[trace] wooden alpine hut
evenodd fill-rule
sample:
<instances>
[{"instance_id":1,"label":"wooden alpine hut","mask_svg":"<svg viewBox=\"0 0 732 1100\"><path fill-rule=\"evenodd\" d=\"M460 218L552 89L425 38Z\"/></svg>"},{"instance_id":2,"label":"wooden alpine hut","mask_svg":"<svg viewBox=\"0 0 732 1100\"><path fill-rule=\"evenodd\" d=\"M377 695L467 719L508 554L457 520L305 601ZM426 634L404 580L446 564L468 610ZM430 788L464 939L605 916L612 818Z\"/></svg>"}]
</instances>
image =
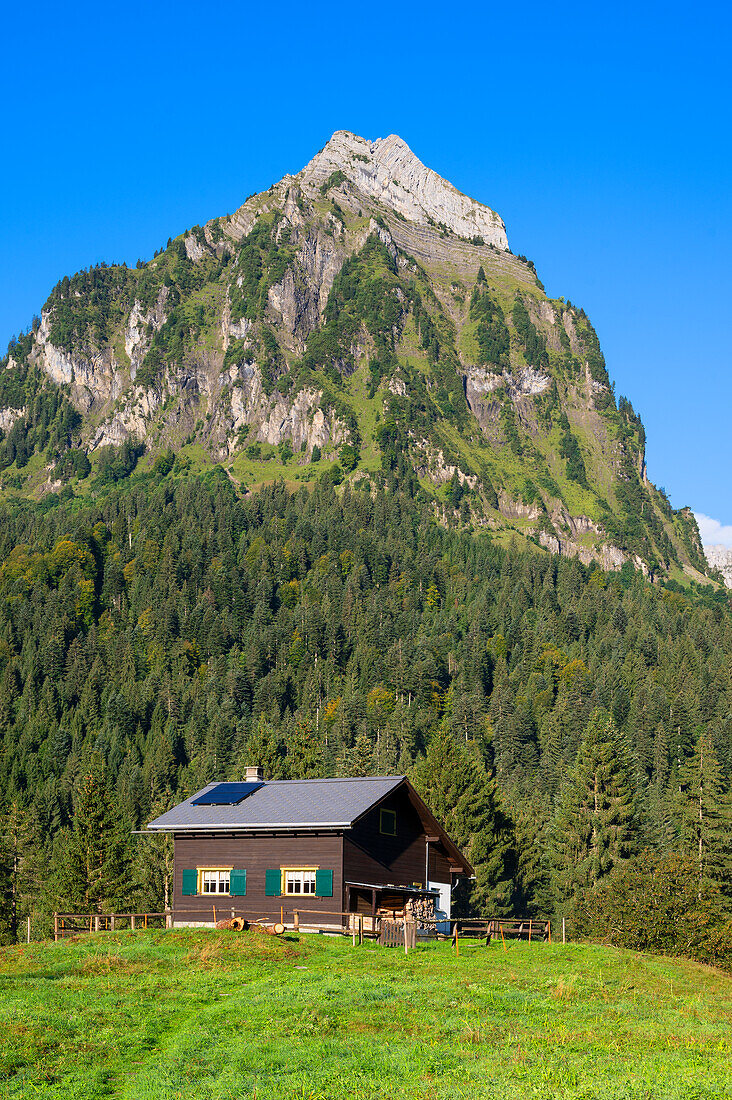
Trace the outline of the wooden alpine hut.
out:
<instances>
[{"instance_id":1,"label":"wooden alpine hut","mask_svg":"<svg viewBox=\"0 0 732 1100\"><path fill-rule=\"evenodd\" d=\"M148 824L149 832L168 831L174 837L174 887L172 895L172 921L175 926L210 924L234 911L254 919L288 922L296 909L303 925L343 927L351 914L361 914L367 920L428 900L449 919L452 889L456 876L473 875L472 867L404 776L265 781L260 768L251 767L242 782L213 782Z\"/></svg>"}]
</instances>

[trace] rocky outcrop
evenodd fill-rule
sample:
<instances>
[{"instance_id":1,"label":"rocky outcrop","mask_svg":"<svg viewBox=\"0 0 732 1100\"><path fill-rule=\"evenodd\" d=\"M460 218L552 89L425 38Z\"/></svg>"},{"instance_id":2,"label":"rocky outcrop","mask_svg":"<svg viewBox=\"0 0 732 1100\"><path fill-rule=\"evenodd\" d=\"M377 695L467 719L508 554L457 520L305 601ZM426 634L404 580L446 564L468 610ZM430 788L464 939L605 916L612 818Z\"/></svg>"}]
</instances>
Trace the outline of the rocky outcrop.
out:
<instances>
[{"instance_id":1,"label":"rocky outcrop","mask_svg":"<svg viewBox=\"0 0 732 1100\"><path fill-rule=\"evenodd\" d=\"M186 251L187 257L194 262L198 261L206 254L207 250L200 242L195 235L189 234L184 239L184 244Z\"/></svg>"},{"instance_id":2,"label":"rocky outcrop","mask_svg":"<svg viewBox=\"0 0 732 1100\"><path fill-rule=\"evenodd\" d=\"M27 415L29 409L25 406L19 409L8 407L0 409L0 430L5 432L9 431L17 420Z\"/></svg>"},{"instance_id":3,"label":"rocky outcrop","mask_svg":"<svg viewBox=\"0 0 732 1100\"><path fill-rule=\"evenodd\" d=\"M345 260L347 253L335 236L318 229L304 234L296 255L296 263L288 268L282 281L269 289L268 298L270 308L279 315L286 332L295 338L299 347L303 347L308 334L320 324L332 285Z\"/></svg>"},{"instance_id":4,"label":"rocky outcrop","mask_svg":"<svg viewBox=\"0 0 732 1100\"><path fill-rule=\"evenodd\" d=\"M502 490L498 494L499 508L500 512L507 518L512 519L520 519L532 521L536 521L541 515L541 509L536 503L528 504L513 499Z\"/></svg>"},{"instance_id":5,"label":"rocky outcrop","mask_svg":"<svg viewBox=\"0 0 732 1100\"><path fill-rule=\"evenodd\" d=\"M709 566L713 569L717 569L722 575L724 582L727 587L732 588L732 548L719 544L717 545L704 546L704 553Z\"/></svg>"},{"instance_id":6,"label":"rocky outcrop","mask_svg":"<svg viewBox=\"0 0 732 1100\"><path fill-rule=\"evenodd\" d=\"M169 293L168 286L163 286L152 309L145 313L139 301L135 300L126 323L124 334L124 340L125 352L130 362L130 372L133 380L149 349L153 333L160 330L166 319L166 303Z\"/></svg>"},{"instance_id":7,"label":"rocky outcrop","mask_svg":"<svg viewBox=\"0 0 732 1100\"><path fill-rule=\"evenodd\" d=\"M415 440L415 458L417 462L417 472L420 477L427 478L436 484L446 484L456 475L462 485L472 489L478 485L478 479L473 475L465 474L459 467L446 461L445 456L442 450L436 450L427 439Z\"/></svg>"},{"instance_id":8,"label":"rocky outcrop","mask_svg":"<svg viewBox=\"0 0 732 1100\"><path fill-rule=\"evenodd\" d=\"M44 311L36 337L36 357L47 374L60 386L69 385L73 402L84 413L89 413L96 403L114 401L119 395L124 383L111 349L82 351L71 353L52 344L50 340L50 317Z\"/></svg>"},{"instance_id":9,"label":"rocky outcrop","mask_svg":"<svg viewBox=\"0 0 732 1100\"><path fill-rule=\"evenodd\" d=\"M299 451L305 442L305 453L310 454L314 446L324 449L328 445L338 446L348 439L348 430L332 411L321 408L322 392L304 388L292 401L282 399L275 402L268 415L257 431L257 439L275 445L289 438L295 451Z\"/></svg>"},{"instance_id":10,"label":"rocky outcrop","mask_svg":"<svg viewBox=\"0 0 732 1100\"><path fill-rule=\"evenodd\" d=\"M554 534L542 530L538 536L539 542L552 553L567 557L578 558L585 566L594 561L605 571L617 571L625 564L629 562L647 577L649 573L646 563L637 555L629 556L617 547L609 544L602 544L598 546L588 546L575 542L570 539L563 539Z\"/></svg>"},{"instance_id":11,"label":"rocky outcrop","mask_svg":"<svg viewBox=\"0 0 732 1100\"><path fill-rule=\"evenodd\" d=\"M514 372L505 371L500 373L492 371L485 367L468 366L463 376L466 398L473 414L485 432L500 411L499 391L505 391L506 397L515 402L523 398L538 396L551 386L551 377L531 367L522 368Z\"/></svg>"}]
</instances>

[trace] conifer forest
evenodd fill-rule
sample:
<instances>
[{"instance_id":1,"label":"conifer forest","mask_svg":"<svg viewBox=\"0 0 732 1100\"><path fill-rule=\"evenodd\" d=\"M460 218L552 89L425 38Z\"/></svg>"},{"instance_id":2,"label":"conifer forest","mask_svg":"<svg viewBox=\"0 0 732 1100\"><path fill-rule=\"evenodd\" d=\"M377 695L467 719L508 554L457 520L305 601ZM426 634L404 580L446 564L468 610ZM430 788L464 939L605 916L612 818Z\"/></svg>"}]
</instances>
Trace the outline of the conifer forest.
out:
<instances>
[{"instance_id":1,"label":"conifer forest","mask_svg":"<svg viewBox=\"0 0 732 1100\"><path fill-rule=\"evenodd\" d=\"M710 586L684 591L672 583L652 585L628 565L615 574L460 528L438 523L415 477L397 463L374 493L334 486L331 477L293 493L279 482L242 496L219 466L203 476L157 469L111 485L95 498L42 505L4 503L0 523L0 679L3 935L13 941L28 913L38 928L47 927L54 909L163 908L170 886L172 855L168 839L132 835L157 814L213 779L235 778L254 761L270 778L406 773L476 867L476 881L463 884L458 901L462 913L564 915L576 933L605 934L610 920L618 943L678 950L716 961L730 958L730 777L732 773L732 621L728 596ZM640 899L656 918L643 922Z\"/></svg>"}]
</instances>

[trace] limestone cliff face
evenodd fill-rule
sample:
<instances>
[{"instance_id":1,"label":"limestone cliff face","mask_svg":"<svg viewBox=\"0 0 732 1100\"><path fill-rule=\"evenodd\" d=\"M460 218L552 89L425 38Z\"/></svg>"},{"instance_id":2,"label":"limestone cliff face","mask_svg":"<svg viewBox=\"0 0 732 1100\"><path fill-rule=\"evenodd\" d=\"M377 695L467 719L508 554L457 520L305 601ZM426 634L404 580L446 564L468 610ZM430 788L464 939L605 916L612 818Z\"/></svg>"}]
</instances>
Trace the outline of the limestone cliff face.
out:
<instances>
[{"instance_id":1,"label":"limestone cliff face","mask_svg":"<svg viewBox=\"0 0 732 1100\"><path fill-rule=\"evenodd\" d=\"M69 386L74 404L84 413L88 413L95 403L113 401L120 393L122 381L113 353L110 348L69 350L56 347L50 339L50 314L44 310L41 315L41 324L36 337L37 358L43 369L60 386Z\"/></svg>"},{"instance_id":2,"label":"limestone cliff face","mask_svg":"<svg viewBox=\"0 0 732 1100\"><path fill-rule=\"evenodd\" d=\"M719 570L723 577L727 587L732 588L732 549L720 544L718 545L704 546L704 552L707 561L712 569Z\"/></svg>"},{"instance_id":3,"label":"limestone cliff face","mask_svg":"<svg viewBox=\"0 0 732 1100\"><path fill-rule=\"evenodd\" d=\"M552 551L617 569L627 562L653 576L675 565L698 579L705 568L693 522L684 511L674 513L646 477L643 428L629 403L616 405L596 334L584 313L561 300L548 299L531 263L510 253L503 220L431 170L395 135L371 141L340 130L303 169L246 200L232 216L217 218L180 236L146 265L96 268L62 280L43 308L24 366L38 367L83 416L65 444L94 452L134 437L147 444L148 461L164 446L226 464L231 476L265 481L276 457L290 478L306 480L343 461L351 480L373 490L397 464L407 461L433 497L434 514L444 521L513 531ZM16 386L0 413L0 431L18 433L34 406ZM35 492L59 488L53 460L35 484ZM6 377L22 368L11 354L3 363Z\"/></svg>"},{"instance_id":4,"label":"limestone cliff face","mask_svg":"<svg viewBox=\"0 0 732 1100\"><path fill-rule=\"evenodd\" d=\"M288 231L288 242L296 249L293 263L287 270L282 280L268 290L268 302L271 309L278 317L286 333L292 337L297 348L301 350L309 333L320 325L333 282L349 252L342 223L336 219L329 219L325 225L308 226L297 204L299 193L296 187L288 191L278 232L281 239L284 232Z\"/></svg>"}]
</instances>

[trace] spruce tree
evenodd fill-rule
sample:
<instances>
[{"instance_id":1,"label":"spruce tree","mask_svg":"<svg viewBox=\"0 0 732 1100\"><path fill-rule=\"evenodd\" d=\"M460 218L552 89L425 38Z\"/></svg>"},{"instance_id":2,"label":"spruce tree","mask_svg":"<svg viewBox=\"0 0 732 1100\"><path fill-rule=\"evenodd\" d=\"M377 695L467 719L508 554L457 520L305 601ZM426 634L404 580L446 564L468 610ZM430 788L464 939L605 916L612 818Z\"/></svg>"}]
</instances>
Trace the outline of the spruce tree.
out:
<instances>
[{"instance_id":1,"label":"spruce tree","mask_svg":"<svg viewBox=\"0 0 732 1100\"><path fill-rule=\"evenodd\" d=\"M260 766L267 780L284 778L286 772L285 755L285 747L273 720L265 715L261 714L249 735L243 742L239 752L236 766L237 774L242 775L247 766Z\"/></svg>"},{"instance_id":2,"label":"spruce tree","mask_svg":"<svg viewBox=\"0 0 732 1100\"><path fill-rule=\"evenodd\" d=\"M132 864L132 873L135 883L139 885L142 903L151 910L166 910L171 907L174 869L174 846L172 834L161 832L138 838L138 842L134 848ZM174 796L167 795L161 797L151 804L149 818L153 819L170 810L177 800Z\"/></svg>"},{"instance_id":3,"label":"spruce tree","mask_svg":"<svg viewBox=\"0 0 732 1100\"><path fill-rule=\"evenodd\" d=\"M39 892L42 849L35 825L24 808L14 801L0 820L0 936L4 942L16 943L22 931L21 926Z\"/></svg>"},{"instance_id":4,"label":"spruce tree","mask_svg":"<svg viewBox=\"0 0 732 1100\"><path fill-rule=\"evenodd\" d=\"M634 854L636 839L634 800L630 769L625 749L608 713L599 708L594 710L579 745L575 764L561 787L559 802L552 829L553 888L560 904L583 888L594 887L620 863Z\"/></svg>"},{"instance_id":5,"label":"spruce tree","mask_svg":"<svg viewBox=\"0 0 732 1100\"><path fill-rule=\"evenodd\" d=\"M682 849L693 857L697 871L699 899L710 886L720 888L726 893L732 895L732 801L724 792L720 767L709 727L700 727L692 756L679 769L680 829Z\"/></svg>"},{"instance_id":6,"label":"spruce tree","mask_svg":"<svg viewBox=\"0 0 732 1100\"><path fill-rule=\"evenodd\" d=\"M516 831L517 864L515 878L515 904L517 913L522 916L545 916L552 911L551 872L547 857L546 835L547 803L540 797L536 797L517 814Z\"/></svg>"},{"instance_id":7,"label":"spruce tree","mask_svg":"<svg viewBox=\"0 0 732 1100\"><path fill-rule=\"evenodd\" d=\"M130 866L132 856L130 830L119 811L103 779L97 775L89 774L80 782L74 802L74 821L72 829L58 835L56 862L58 869L56 888L59 904L87 913L113 910L130 905L133 888Z\"/></svg>"},{"instance_id":8,"label":"spruce tree","mask_svg":"<svg viewBox=\"0 0 732 1100\"><path fill-rule=\"evenodd\" d=\"M491 915L508 915L512 908L516 856L513 822L501 806L496 784L473 745L459 742L443 726L432 735L425 756L416 764L411 776L415 788L455 842L465 853L475 869L475 883L461 883L455 899L457 909Z\"/></svg>"}]
</instances>

